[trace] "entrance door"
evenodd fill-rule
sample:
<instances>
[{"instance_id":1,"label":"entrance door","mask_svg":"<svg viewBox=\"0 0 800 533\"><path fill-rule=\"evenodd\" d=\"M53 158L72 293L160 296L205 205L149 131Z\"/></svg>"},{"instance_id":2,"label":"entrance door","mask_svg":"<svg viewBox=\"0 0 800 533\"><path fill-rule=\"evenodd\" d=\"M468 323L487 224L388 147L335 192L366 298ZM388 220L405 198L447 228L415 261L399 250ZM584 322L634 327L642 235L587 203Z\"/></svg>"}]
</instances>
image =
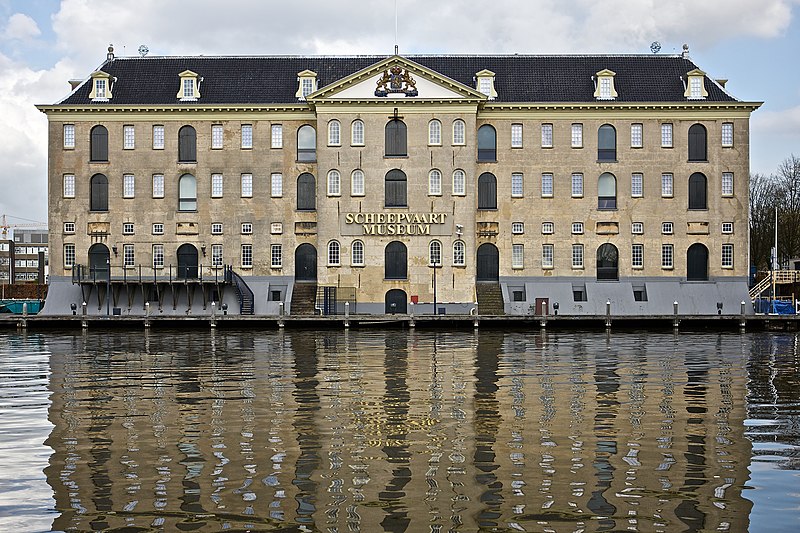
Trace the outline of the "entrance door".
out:
<instances>
[{"instance_id":1,"label":"entrance door","mask_svg":"<svg viewBox=\"0 0 800 533\"><path fill-rule=\"evenodd\" d=\"M398 289L391 289L386 293L385 300L385 314L393 314L398 313L403 314L407 314L407 297L405 291Z\"/></svg>"},{"instance_id":2,"label":"entrance door","mask_svg":"<svg viewBox=\"0 0 800 533\"><path fill-rule=\"evenodd\" d=\"M305 243L299 246L295 252L295 281L317 281L317 252L313 245Z\"/></svg>"},{"instance_id":3,"label":"entrance door","mask_svg":"<svg viewBox=\"0 0 800 533\"><path fill-rule=\"evenodd\" d=\"M699 243L695 243L687 250L687 281L708 281L708 251L706 247Z\"/></svg>"},{"instance_id":4,"label":"entrance door","mask_svg":"<svg viewBox=\"0 0 800 533\"><path fill-rule=\"evenodd\" d=\"M89 275L91 279L102 280L107 280L109 277L110 259L109 249L104 244L96 243L90 247L88 254L89 264Z\"/></svg>"},{"instance_id":5,"label":"entrance door","mask_svg":"<svg viewBox=\"0 0 800 533\"><path fill-rule=\"evenodd\" d=\"M535 314L540 316L548 314L549 308L549 298L535 298Z\"/></svg>"},{"instance_id":6,"label":"entrance door","mask_svg":"<svg viewBox=\"0 0 800 533\"><path fill-rule=\"evenodd\" d=\"M188 243L180 246L177 251L177 258L178 268L177 277L184 279L193 279L198 277L198 253L196 247Z\"/></svg>"},{"instance_id":7,"label":"entrance door","mask_svg":"<svg viewBox=\"0 0 800 533\"><path fill-rule=\"evenodd\" d=\"M485 243L480 246L477 251L477 273L476 277L477 281L499 281L499 253L497 248L493 244Z\"/></svg>"}]
</instances>

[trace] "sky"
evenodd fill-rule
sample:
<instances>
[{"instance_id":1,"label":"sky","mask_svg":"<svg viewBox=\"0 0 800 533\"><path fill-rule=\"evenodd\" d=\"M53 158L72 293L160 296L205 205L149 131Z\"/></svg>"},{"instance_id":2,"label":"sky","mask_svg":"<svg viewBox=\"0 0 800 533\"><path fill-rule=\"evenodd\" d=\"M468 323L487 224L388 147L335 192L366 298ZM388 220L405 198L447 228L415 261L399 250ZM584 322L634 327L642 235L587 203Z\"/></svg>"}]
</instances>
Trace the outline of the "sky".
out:
<instances>
[{"instance_id":1,"label":"sky","mask_svg":"<svg viewBox=\"0 0 800 533\"><path fill-rule=\"evenodd\" d=\"M0 214L8 214L10 224L47 220L47 119L34 105L55 103L69 93L69 79L85 79L104 61L109 44L113 43L116 56L135 56L140 45L146 43L152 55L392 54L396 38L401 53L529 54L634 53L649 54L652 41L661 42L661 54L681 53L683 43L689 44L690 58L712 78L728 78L727 91L742 101L765 103L751 118L751 173L772 174L789 154L800 155L800 0L492 0L413 0L369 2L362 0L307 0L300 2L265 0L195 0L188 2L169 0L0 0Z\"/></svg>"}]
</instances>

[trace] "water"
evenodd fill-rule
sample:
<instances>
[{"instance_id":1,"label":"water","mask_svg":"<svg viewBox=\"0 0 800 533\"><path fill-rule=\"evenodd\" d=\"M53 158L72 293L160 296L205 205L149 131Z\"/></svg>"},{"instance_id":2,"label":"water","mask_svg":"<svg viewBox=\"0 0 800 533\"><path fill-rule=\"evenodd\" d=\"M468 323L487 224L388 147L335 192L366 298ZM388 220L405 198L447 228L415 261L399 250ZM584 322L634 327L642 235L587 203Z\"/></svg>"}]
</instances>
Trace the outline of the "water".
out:
<instances>
[{"instance_id":1,"label":"water","mask_svg":"<svg viewBox=\"0 0 800 533\"><path fill-rule=\"evenodd\" d=\"M161 331L1 334L0 339L0 531L87 531L91 530L400 532L508 531L800 531L800 377L796 334L634 333L409 332L368 330L348 332Z\"/></svg>"}]
</instances>

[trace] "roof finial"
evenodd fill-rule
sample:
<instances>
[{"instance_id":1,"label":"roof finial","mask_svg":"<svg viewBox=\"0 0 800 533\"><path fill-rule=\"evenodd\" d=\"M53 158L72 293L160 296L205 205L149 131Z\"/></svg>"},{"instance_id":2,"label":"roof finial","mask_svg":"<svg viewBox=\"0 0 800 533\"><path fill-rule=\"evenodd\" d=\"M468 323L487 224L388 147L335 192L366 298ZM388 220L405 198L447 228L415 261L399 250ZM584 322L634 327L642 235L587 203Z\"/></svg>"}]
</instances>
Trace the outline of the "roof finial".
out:
<instances>
[{"instance_id":1,"label":"roof finial","mask_svg":"<svg viewBox=\"0 0 800 533\"><path fill-rule=\"evenodd\" d=\"M114 49L113 44L109 44L107 56L107 60L111 60L114 59Z\"/></svg>"},{"instance_id":2,"label":"roof finial","mask_svg":"<svg viewBox=\"0 0 800 533\"><path fill-rule=\"evenodd\" d=\"M683 44L683 49L682 56L684 59L688 59L689 57L689 45L687 44Z\"/></svg>"},{"instance_id":3,"label":"roof finial","mask_svg":"<svg viewBox=\"0 0 800 533\"><path fill-rule=\"evenodd\" d=\"M399 55L398 36L398 21L397 4L397 0L395 0L395 51L395 55Z\"/></svg>"}]
</instances>

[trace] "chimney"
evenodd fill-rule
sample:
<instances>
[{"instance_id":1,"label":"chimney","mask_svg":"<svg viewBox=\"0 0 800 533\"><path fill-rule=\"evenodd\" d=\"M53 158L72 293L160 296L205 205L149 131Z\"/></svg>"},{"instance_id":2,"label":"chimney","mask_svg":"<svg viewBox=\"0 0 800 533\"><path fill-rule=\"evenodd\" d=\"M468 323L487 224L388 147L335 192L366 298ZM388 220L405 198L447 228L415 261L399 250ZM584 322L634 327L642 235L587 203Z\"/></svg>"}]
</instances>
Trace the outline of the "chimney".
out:
<instances>
[{"instance_id":1,"label":"chimney","mask_svg":"<svg viewBox=\"0 0 800 533\"><path fill-rule=\"evenodd\" d=\"M687 59L689 59L689 45L687 44L683 44L683 47L682 58Z\"/></svg>"},{"instance_id":2,"label":"chimney","mask_svg":"<svg viewBox=\"0 0 800 533\"><path fill-rule=\"evenodd\" d=\"M107 59L108 60L113 60L114 58L114 51L113 44L110 44L108 48Z\"/></svg>"},{"instance_id":3,"label":"chimney","mask_svg":"<svg viewBox=\"0 0 800 533\"><path fill-rule=\"evenodd\" d=\"M724 90L728 80L726 79L715 79L716 83L720 85Z\"/></svg>"},{"instance_id":4,"label":"chimney","mask_svg":"<svg viewBox=\"0 0 800 533\"><path fill-rule=\"evenodd\" d=\"M72 91L74 91L77 87L81 85L82 81L83 80L76 79L72 79L68 81Z\"/></svg>"}]
</instances>

